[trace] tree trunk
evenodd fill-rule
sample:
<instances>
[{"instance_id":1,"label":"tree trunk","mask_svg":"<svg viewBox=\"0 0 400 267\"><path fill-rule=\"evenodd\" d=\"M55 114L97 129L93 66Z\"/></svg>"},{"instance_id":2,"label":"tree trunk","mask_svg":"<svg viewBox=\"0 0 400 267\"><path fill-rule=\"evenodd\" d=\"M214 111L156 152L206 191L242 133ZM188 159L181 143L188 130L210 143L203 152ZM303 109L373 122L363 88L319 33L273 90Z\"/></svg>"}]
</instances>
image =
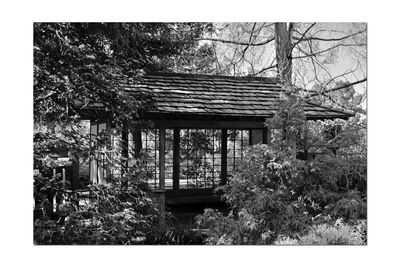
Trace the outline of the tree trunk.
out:
<instances>
[{"instance_id":1,"label":"tree trunk","mask_svg":"<svg viewBox=\"0 0 400 267\"><path fill-rule=\"evenodd\" d=\"M293 23L289 23L289 26L287 23L277 22L275 25L275 37L276 55L276 59L278 71L278 76L283 84L286 85L291 84L292 72L292 43Z\"/></svg>"}]
</instances>

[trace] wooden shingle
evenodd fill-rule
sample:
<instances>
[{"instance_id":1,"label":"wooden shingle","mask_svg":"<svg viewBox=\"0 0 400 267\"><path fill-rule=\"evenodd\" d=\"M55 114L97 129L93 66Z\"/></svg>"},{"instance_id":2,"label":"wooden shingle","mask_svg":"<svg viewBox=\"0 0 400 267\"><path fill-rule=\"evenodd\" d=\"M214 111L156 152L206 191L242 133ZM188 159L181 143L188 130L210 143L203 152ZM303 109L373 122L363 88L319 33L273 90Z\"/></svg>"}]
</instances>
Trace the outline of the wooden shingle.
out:
<instances>
[{"instance_id":1,"label":"wooden shingle","mask_svg":"<svg viewBox=\"0 0 400 267\"><path fill-rule=\"evenodd\" d=\"M157 73L153 74L147 74L131 84L121 87L132 92L144 92L149 93L155 103L154 109L147 111L149 115L163 114L164 116L170 114L175 116L184 115L189 115L198 116L207 115L236 118L247 117L251 117L263 119L272 117L280 102L280 95L282 88L279 84L277 79L273 78L249 77L236 77L188 74L176 74ZM323 105L310 101L305 104L304 110L307 119L332 119L336 118L347 119L355 114L351 112Z\"/></svg>"}]
</instances>

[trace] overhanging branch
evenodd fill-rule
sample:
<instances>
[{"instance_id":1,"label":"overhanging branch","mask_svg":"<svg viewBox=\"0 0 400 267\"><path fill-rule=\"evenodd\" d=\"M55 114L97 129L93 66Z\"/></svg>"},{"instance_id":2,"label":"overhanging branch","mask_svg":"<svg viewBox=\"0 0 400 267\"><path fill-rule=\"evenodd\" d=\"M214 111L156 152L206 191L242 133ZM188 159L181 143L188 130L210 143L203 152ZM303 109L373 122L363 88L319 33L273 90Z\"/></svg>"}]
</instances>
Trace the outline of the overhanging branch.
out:
<instances>
[{"instance_id":1,"label":"overhanging branch","mask_svg":"<svg viewBox=\"0 0 400 267\"><path fill-rule=\"evenodd\" d=\"M203 40L205 41L209 41L225 43L238 45L249 46L260 46L265 45L275 40L275 37L270 37L272 38L265 40L267 41L260 42L258 43L244 42L229 40L214 38L201 38L197 40L199 41Z\"/></svg>"},{"instance_id":2,"label":"overhanging branch","mask_svg":"<svg viewBox=\"0 0 400 267\"><path fill-rule=\"evenodd\" d=\"M367 78L363 78L365 79L360 80L347 84L330 89L324 92L321 92L324 94L340 90L346 88L347 88L354 85L362 83L367 81ZM316 93L313 93L309 96L315 96L319 94L318 92L314 92Z\"/></svg>"}]
</instances>

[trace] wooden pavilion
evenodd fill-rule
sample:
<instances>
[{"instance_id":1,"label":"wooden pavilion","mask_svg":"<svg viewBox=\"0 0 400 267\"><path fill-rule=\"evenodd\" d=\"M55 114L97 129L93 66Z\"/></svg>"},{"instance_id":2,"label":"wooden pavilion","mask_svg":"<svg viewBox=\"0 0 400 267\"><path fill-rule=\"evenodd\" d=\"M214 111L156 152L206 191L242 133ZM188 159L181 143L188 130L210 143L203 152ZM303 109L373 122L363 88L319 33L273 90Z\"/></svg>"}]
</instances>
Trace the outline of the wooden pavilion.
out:
<instances>
[{"instance_id":1,"label":"wooden pavilion","mask_svg":"<svg viewBox=\"0 0 400 267\"><path fill-rule=\"evenodd\" d=\"M121 89L133 93L149 93L156 104L142 116L154 122L154 129L138 129L134 132L122 134L122 142L129 143L129 151L125 151L127 158L129 153L145 155L147 170L153 175L149 183L160 196L160 203L184 203L219 200L212 192L215 186L226 183L229 176L243 156L246 147L260 143L268 144L270 140L270 129L264 124L266 119L273 116L281 99L282 88L277 79L272 78L236 77L167 73L145 74L134 83L121 85ZM350 112L308 101L304 108L307 120L346 119L354 115ZM108 176L122 175L120 171L104 167L99 161L104 161L107 155L99 153L90 165L91 181L101 183L106 181ZM101 117L91 119L91 134L95 135L113 124Z\"/></svg>"}]
</instances>

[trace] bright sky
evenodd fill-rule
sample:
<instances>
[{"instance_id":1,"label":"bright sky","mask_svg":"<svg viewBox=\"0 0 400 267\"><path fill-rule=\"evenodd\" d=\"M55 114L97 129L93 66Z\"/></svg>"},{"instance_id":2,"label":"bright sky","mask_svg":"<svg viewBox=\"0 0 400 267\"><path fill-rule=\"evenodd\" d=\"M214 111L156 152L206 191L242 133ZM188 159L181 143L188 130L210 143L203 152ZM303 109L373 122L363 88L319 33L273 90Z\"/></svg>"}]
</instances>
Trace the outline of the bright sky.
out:
<instances>
[{"instance_id":1,"label":"bright sky","mask_svg":"<svg viewBox=\"0 0 400 267\"><path fill-rule=\"evenodd\" d=\"M366 58L366 46L352 46L356 43L366 43L366 32L342 41L347 46L340 46L329 53L324 53L319 59L321 64L313 66L310 60L298 59L294 60L294 73L295 81L297 85L307 89L311 89L317 83L316 75L321 83L346 72L352 72L336 79L338 80L353 82L365 78L367 65ZM246 50L245 59L238 63L236 73L241 72L245 75L249 73L255 73L261 69L270 65L274 59L275 53L274 41L266 45L254 47L250 47ZM366 24L362 23L318 23L306 34L312 34L320 38L339 38L357 32L366 28ZM225 27L212 37L216 38L246 42L248 42L253 23L217 23L217 27ZM245 46L216 42L217 48L217 53L222 65L231 62L231 58L243 59L241 51ZM267 40L274 34L274 29L272 23L257 23L254 29L257 36L254 42L257 43ZM313 41L313 52L324 50L340 43L339 42L325 41ZM363 93L366 89L366 82L355 86L356 92ZM304 32L311 23L297 23L300 32ZM276 76L275 69L273 69L263 74L267 76ZM293 56L300 55L298 51L294 50ZM329 85L334 87L334 82ZM308 49L308 47L303 47L303 49ZM232 71L231 75L235 75Z\"/></svg>"}]
</instances>

